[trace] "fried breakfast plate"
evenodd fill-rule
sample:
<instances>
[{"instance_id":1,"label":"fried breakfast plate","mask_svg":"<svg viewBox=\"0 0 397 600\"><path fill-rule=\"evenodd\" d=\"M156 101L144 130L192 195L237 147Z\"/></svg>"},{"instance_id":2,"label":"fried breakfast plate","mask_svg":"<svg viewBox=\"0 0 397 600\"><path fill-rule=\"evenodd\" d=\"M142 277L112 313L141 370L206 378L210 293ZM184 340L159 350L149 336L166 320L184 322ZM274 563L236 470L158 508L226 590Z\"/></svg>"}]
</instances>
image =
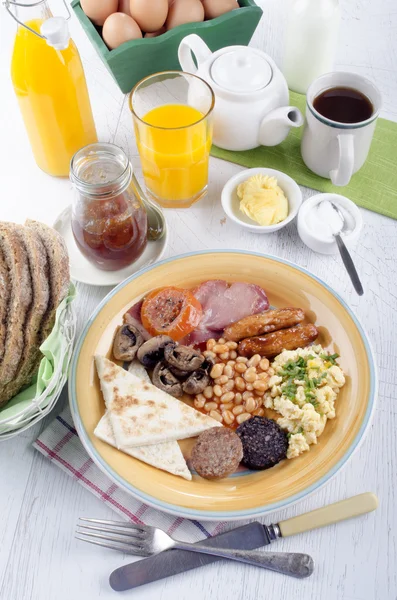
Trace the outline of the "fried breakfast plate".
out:
<instances>
[{"instance_id":1,"label":"fried breakfast plate","mask_svg":"<svg viewBox=\"0 0 397 600\"><path fill-rule=\"evenodd\" d=\"M75 348L69 381L69 395L72 414L80 438L88 453L100 469L121 488L152 507L186 518L209 520L236 520L256 517L292 504L318 489L345 465L364 437L374 411L377 386L376 370L370 343L361 325L347 304L326 284L302 268L281 259L247 252L209 251L178 256L141 270L113 289L98 307L86 325ZM101 355L112 359L112 347L115 330L122 322L124 313L137 301L153 289L168 285L191 289L209 279L255 284L265 289L271 306L279 308L291 306L302 307L308 321L316 326L319 332L317 343L330 352L339 354L346 381L338 396L336 418L329 421L317 444L293 460L283 460L270 469L259 471L239 470L225 479L214 481L200 478L195 472L189 481L150 466L98 439L93 432L106 410L95 367L94 356ZM188 460L194 440L189 439L178 442L184 455Z\"/></svg>"}]
</instances>

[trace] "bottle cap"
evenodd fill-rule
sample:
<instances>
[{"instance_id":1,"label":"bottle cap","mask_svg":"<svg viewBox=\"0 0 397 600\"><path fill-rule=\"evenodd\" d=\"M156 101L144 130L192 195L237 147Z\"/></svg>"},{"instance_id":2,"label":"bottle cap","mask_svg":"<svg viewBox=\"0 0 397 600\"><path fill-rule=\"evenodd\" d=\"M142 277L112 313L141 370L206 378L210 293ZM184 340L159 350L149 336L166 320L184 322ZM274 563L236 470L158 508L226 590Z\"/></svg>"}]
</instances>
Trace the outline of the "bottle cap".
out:
<instances>
[{"instance_id":1,"label":"bottle cap","mask_svg":"<svg viewBox=\"0 0 397 600\"><path fill-rule=\"evenodd\" d=\"M51 17L43 22L40 29L40 33L44 36L48 45L58 50L63 50L67 48L69 44L70 36L67 21L62 17Z\"/></svg>"}]
</instances>

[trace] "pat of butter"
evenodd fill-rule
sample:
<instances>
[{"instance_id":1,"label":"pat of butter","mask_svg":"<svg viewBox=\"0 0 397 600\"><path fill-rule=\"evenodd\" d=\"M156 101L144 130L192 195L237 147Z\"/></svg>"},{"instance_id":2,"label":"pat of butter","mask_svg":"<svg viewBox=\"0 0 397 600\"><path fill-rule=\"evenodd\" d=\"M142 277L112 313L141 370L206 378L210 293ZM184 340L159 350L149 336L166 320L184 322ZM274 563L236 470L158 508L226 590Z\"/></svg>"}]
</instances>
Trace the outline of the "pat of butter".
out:
<instances>
[{"instance_id":1,"label":"pat of butter","mask_svg":"<svg viewBox=\"0 0 397 600\"><path fill-rule=\"evenodd\" d=\"M267 226L276 224L284 220L288 215L288 201L283 191L279 186L276 178L259 174L251 177L240 184L237 189L237 194L240 199L240 210L250 218L263 226Z\"/></svg>"}]
</instances>

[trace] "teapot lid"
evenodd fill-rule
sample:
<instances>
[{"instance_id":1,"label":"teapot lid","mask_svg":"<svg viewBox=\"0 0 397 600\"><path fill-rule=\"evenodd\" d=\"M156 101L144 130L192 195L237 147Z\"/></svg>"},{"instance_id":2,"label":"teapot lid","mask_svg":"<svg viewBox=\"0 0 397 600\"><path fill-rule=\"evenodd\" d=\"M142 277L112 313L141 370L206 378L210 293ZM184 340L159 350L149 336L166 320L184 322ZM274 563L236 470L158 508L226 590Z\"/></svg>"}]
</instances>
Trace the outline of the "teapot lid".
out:
<instances>
[{"instance_id":1,"label":"teapot lid","mask_svg":"<svg viewBox=\"0 0 397 600\"><path fill-rule=\"evenodd\" d=\"M222 54L213 62L211 69L211 75L214 82L221 87L234 92L240 92L245 93L258 91L268 85L272 77L273 73L272 68L265 56L261 56L259 52L247 47L238 47L238 48Z\"/></svg>"}]
</instances>

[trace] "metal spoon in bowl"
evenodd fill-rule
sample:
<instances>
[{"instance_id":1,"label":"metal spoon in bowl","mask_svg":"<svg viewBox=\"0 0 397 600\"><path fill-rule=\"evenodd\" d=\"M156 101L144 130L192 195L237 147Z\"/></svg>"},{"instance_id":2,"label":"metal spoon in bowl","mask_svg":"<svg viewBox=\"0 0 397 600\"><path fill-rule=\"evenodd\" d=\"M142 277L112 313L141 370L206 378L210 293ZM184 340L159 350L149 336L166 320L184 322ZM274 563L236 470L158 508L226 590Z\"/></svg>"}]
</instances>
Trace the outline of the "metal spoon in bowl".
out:
<instances>
[{"instance_id":1,"label":"metal spoon in bowl","mask_svg":"<svg viewBox=\"0 0 397 600\"><path fill-rule=\"evenodd\" d=\"M341 227L339 231L332 233L335 239L343 262L352 282L354 288L358 295L363 295L364 291L356 269L349 252L341 236L341 234L347 231L348 227L344 215L337 205L330 201L329 202L338 215L341 221Z\"/></svg>"},{"instance_id":2,"label":"metal spoon in bowl","mask_svg":"<svg viewBox=\"0 0 397 600\"><path fill-rule=\"evenodd\" d=\"M139 198L144 206L147 213L148 224L147 239L151 241L156 241L162 238L166 230L166 221L161 209L148 198L142 189L134 173L133 173L131 182L134 188L135 193Z\"/></svg>"}]
</instances>

